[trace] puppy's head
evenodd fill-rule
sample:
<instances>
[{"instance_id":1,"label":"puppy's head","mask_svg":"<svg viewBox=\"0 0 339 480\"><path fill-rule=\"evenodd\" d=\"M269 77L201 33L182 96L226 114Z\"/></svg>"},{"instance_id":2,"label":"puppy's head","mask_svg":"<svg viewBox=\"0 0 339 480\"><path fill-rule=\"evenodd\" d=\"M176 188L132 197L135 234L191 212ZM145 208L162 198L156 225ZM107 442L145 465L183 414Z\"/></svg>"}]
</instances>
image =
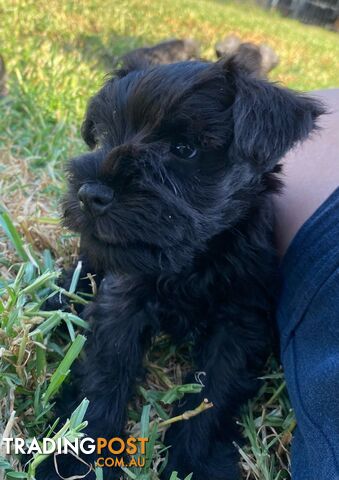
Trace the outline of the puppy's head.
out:
<instances>
[{"instance_id":1,"label":"puppy's head","mask_svg":"<svg viewBox=\"0 0 339 480\"><path fill-rule=\"evenodd\" d=\"M64 204L65 224L81 234L82 248L99 267L124 273L137 272L157 273L162 271L177 272L189 265L208 248L211 239L242 221L270 188L269 176L275 169L279 158L297 142L306 138L315 126L315 122L322 109L315 101L254 78L232 62L224 63L183 62L177 64L135 68L110 80L90 102L83 128L83 136L92 151L72 160L69 167L69 189Z\"/></svg>"}]
</instances>

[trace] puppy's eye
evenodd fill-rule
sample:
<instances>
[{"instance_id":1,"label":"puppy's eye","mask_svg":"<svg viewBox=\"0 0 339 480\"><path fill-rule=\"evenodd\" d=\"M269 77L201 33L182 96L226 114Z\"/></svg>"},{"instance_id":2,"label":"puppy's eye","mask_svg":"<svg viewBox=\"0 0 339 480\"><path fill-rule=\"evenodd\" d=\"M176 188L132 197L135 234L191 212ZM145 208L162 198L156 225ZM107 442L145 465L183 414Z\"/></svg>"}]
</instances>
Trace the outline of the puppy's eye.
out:
<instances>
[{"instance_id":1,"label":"puppy's eye","mask_svg":"<svg viewBox=\"0 0 339 480\"><path fill-rule=\"evenodd\" d=\"M184 159L191 159L195 157L197 153L197 149L193 146L189 144L181 143L179 143L172 146L171 151L177 156Z\"/></svg>"}]
</instances>

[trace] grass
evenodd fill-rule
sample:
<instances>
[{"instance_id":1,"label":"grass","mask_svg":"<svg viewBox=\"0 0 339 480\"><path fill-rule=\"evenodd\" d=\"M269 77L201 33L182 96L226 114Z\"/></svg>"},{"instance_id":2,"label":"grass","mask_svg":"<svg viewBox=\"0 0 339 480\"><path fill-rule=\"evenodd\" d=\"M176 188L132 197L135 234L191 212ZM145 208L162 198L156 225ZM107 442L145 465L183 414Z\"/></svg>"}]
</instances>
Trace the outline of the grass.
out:
<instances>
[{"instance_id":1,"label":"grass","mask_svg":"<svg viewBox=\"0 0 339 480\"><path fill-rule=\"evenodd\" d=\"M63 163L71 156L84 149L78 132L87 100L100 87L112 62L112 57L133 48L171 37L191 37L201 41L203 57L213 58L213 43L232 32L247 40L268 43L278 52L281 62L270 78L294 88L306 90L337 86L337 73L339 69L339 42L336 34L314 27L306 26L243 2L191 0L117 0L113 2L50 0L0 0L0 50L7 63L10 96L0 102L0 188L1 196L0 233L0 433L29 437L44 434L73 438L81 433L87 403L83 402L64 427L56 425L49 429L55 395L66 378L71 364L79 354L85 341L86 325L75 314L43 311L43 303L50 293L58 294L57 279L60 267L74 261L78 252L78 239L60 227L58 221L59 200L64 188ZM270 359L263 385L257 397L244 408L239 421L246 443L239 448L243 478L250 480L280 480L289 478L289 446L295 422L286 391L282 372L275 359ZM199 385L180 387L186 367L187 352L172 348L166 337L158 338L147 361L147 380L129 409L129 427L132 432L141 432L151 437L147 466L141 471L136 469L125 472L129 479L156 480L163 464L165 455L161 442L162 423L169 420L171 403L185 392L197 391ZM26 472L16 457L0 458L0 470L7 471L7 478L32 478L42 456L36 456ZM69 295L76 301L85 301L76 295L76 277ZM62 323L66 325L65 329L55 328Z\"/></svg>"}]
</instances>

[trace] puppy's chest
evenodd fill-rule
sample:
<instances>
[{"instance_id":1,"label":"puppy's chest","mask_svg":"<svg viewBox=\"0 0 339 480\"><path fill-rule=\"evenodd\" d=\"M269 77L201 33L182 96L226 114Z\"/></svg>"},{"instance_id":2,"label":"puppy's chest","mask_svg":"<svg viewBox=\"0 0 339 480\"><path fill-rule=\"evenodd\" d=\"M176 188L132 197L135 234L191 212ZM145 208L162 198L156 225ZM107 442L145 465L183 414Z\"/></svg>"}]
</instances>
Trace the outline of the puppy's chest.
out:
<instances>
[{"instance_id":1,"label":"puppy's chest","mask_svg":"<svg viewBox=\"0 0 339 480\"><path fill-rule=\"evenodd\" d=\"M179 285L173 288L172 292L168 291L166 295L162 295L158 305L161 328L165 331L175 336L191 337L203 333L217 323L222 322L227 322L227 311L233 309L234 305L231 297L228 293L226 289L224 291L216 287L212 289L208 288L201 290L194 289L191 284L182 283L179 290Z\"/></svg>"},{"instance_id":2,"label":"puppy's chest","mask_svg":"<svg viewBox=\"0 0 339 480\"><path fill-rule=\"evenodd\" d=\"M250 262L238 262L237 267L227 265L221 269L210 269L208 274L201 275L197 273L187 278L179 279L175 282L166 282L166 288L159 297L159 316L162 329L176 336L191 336L204 334L214 329L214 327L221 324L231 329L236 325L240 326L245 322L248 315L264 318L271 309L273 304L272 300L274 288L274 276L271 268L260 268L254 263Z\"/></svg>"}]
</instances>

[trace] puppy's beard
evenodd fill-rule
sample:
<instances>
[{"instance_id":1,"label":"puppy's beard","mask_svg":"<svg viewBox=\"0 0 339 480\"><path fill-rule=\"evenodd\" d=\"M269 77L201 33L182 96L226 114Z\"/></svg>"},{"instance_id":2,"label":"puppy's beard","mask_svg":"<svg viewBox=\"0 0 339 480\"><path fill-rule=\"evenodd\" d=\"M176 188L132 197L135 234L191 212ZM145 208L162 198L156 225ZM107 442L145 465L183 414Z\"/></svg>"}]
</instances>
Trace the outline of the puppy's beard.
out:
<instances>
[{"instance_id":1,"label":"puppy's beard","mask_svg":"<svg viewBox=\"0 0 339 480\"><path fill-rule=\"evenodd\" d=\"M109 271L122 274L131 274L140 273L156 275L164 272L171 273L179 273L182 269L191 265L195 255L199 248L191 239L196 237L189 230L188 237L184 236L185 227L174 229L171 239L169 235L159 236L150 235L151 225L147 229L150 234L144 236L144 240L140 239L141 235L134 230L128 232L110 219L104 217L99 220L91 219L81 211L78 205L74 202L64 203L64 225L81 235L81 251L88 256L92 265L103 271Z\"/></svg>"},{"instance_id":2,"label":"puppy's beard","mask_svg":"<svg viewBox=\"0 0 339 480\"><path fill-rule=\"evenodd\" d=\"M90 236L83 234L81 243L83 252L88 256L92 264L102 270L122 274L137 274L158 275L165 272L169 274L179 273L185 268L189 267L192 263L197 252L187 244L179 244L170 248L162 249L156 246L140 242L128 242L124 245L120 244L105 243L92 235Z\"/></svg>"}]
</instances>

